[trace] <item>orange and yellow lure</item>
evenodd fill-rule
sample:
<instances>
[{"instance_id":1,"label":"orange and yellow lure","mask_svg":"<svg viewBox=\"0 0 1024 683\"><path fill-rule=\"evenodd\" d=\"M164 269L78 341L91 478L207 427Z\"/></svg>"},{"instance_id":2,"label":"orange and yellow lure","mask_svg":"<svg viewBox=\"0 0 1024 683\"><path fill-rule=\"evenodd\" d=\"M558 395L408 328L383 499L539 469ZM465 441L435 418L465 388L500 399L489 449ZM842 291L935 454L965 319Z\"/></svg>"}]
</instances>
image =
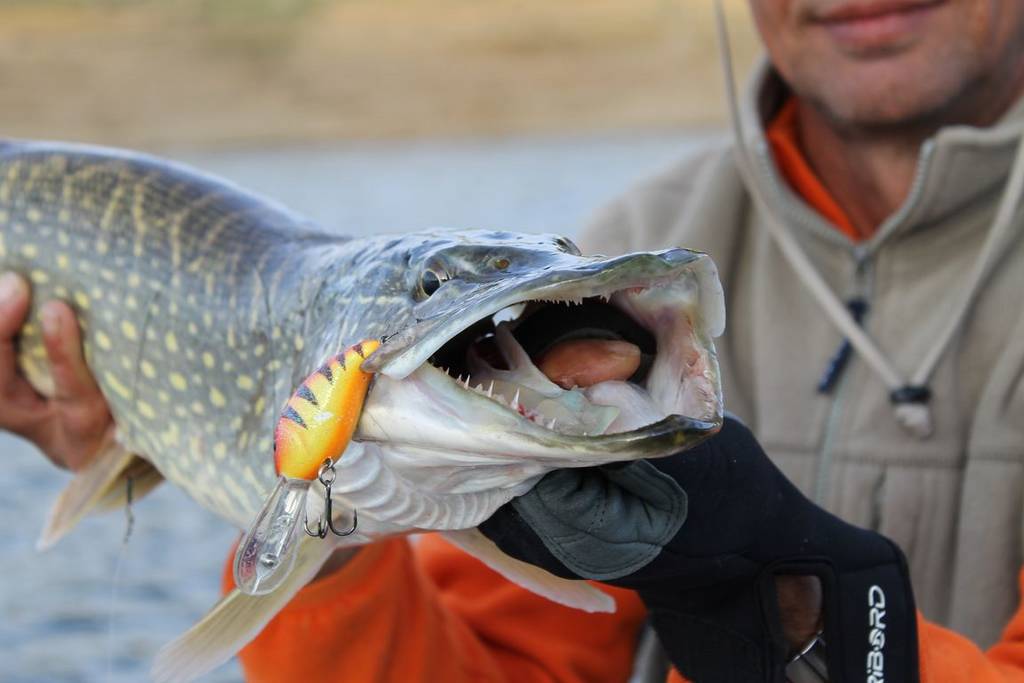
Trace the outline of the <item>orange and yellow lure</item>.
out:
<instances>
[{"instance_id":1,"label":"orange and yellow lure","mask_svg":"<svg viewBox=\"0 0 1024 683\"><path fill-rule=\"evenodd\" d=\"M234 563L235 584L245 593L256 595L272 592L289 573L294 563L300 522L309 535L325 537L328 529L338 535L353 533L356 527L342 533L336 530L331 519L330 486L334 479L334 464L346 449L356 428L373 374L361 370L362 362L381 345L378 340L366 340L328 359L313 373L303 381L287 402L275 430L274 462L279 481L252 526L239 544ZM306 500L312 483L318 479L325 487L325 510L314 532L305 521Z\"/></svg>"},{"instance_id":2,"label":"orange and yellow lure","mask_svg":"<svg viewBox=\"0 0 1024 683\"><path fill-rule=\"evenodd\" d=\"M284 477L311 481L317 478L321 467L327 458L337 458L346 448L355 430L372 375L361 370L361 363L381 345L377 340L362 342L329 359L315 372L306 378L287 402L275 432L275 465L277 473Z\"/></svg>"}]
</instances>

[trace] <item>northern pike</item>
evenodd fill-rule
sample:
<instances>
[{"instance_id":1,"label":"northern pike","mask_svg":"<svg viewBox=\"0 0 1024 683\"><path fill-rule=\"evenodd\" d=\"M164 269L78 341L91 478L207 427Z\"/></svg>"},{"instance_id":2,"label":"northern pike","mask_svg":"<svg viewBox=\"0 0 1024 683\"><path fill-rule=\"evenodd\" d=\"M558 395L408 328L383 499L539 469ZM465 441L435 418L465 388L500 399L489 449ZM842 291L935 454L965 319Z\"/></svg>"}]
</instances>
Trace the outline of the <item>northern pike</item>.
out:
<instances>
[{"instance_id":1,"label":"northern pike","mask_svg":"<svg viewBox=\"0 0 1024 683\"><path fill-rule=\"evenodd\" d=\"M207 617L158 657L157 679L184 681L227 659L260 630L338 547L416 531L437 529L505 575L550 598L590 610L611 610L610 598L585 583L561 580L503 555L474 527L553 469L668 455L708 437L721 425L722 401L713 340L724 327L724 299L713 263L705 254L678 248L616 257L585 256L565 237L481 231L435 231L351 239L325 232L279 205L181 165L133 153L73 145L13 141L0 144L0 269L20 272L34 285L33 310L19 338L19 368L41 393L50 394L37 305L54 297L69 301L81 320L85 358L111 408L117 435L59 497L40 542L52 544L86 512L123 505L129 483L136 497L166 478L197 501L239 528L248 528L275 484L273 431L290 395L323 361L362 339L381 341L363 365L374 375L350 443L340 457L332 495L340 518L359 512L358 531L346 537L302 538L294 571L268 595L228 594ZM533 363L540 353L563 340L591 338L625 340L639 347L643 361L630 381L606 381L584 389L553 384Z\"/></svg>"}]
</instances>

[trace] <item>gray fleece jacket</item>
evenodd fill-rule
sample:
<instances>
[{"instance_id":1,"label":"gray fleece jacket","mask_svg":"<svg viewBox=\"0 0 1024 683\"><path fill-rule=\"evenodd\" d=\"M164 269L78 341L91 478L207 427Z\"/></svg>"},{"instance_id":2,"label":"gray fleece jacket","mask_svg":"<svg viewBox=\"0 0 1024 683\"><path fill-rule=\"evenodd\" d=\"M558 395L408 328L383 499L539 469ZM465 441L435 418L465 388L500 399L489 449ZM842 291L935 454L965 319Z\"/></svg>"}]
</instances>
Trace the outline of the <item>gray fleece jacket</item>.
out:
<instances>
[{"instance_id":1,"label":"gray fleece jacket","mask_svg":"<svg viewBox=\"0 0 1024 683\"><path fill-rule=\"evenodd\" d=\"M600 214L580 240L585 252L614 253L679 245L708 252L718 265L727 296L728 328L718 343L727 408L746 421L784 472L812 499L849 522L879 531L899 544L907 555L919 608L928 619L953 628L984 647L994 642L1017 605L1024 535L1024 263L1023 216L1015 216L1011 238L929 380L934 433L924 438L909 433L895 418L886 385L855 353L832 392L820 395L815 387L843 338L776 246L739 175L730 144L718 144L634 188ZM764 135L753 136L754 179L777 206L779 216L839 298L862 297L870 306L863 326L894 367L909 376L932 347L964 291L990 226L1024 126L1024 104L1020 104L997 125L986 130L959 126L944 129L923 145L914 187L902 207L866 243L852 244L790 190L773 164ZM786 95L779 78L764 68L749 96L745 112L759 132Z\"/></svg>"}]
</instances>

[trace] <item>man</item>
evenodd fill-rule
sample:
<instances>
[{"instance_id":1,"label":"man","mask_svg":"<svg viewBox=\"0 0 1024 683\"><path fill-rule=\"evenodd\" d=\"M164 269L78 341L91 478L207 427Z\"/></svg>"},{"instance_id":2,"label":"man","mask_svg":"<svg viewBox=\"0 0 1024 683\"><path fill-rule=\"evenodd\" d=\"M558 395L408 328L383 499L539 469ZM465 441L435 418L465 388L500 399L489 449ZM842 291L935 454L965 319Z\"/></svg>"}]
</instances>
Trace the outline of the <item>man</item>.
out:
<instances>
[{"instance_id":1,"label":"man","mask_svg":"<svg viewBox=\"0 0 1024 683\"><path fill-rule=\"evenodd\" d=\"M710 252L719 266L728 297L729 329L719 345L728 407L745 421L786 478L766 465L757 443L734 424L703 461L737 463L734 473L754 473L770 486L721 491L721 500L741 502L751 490L785 502L782 517L722 519L759 529L785 552L760 548L740 591L714 604L700 603L691 587L716 596L714 572L682 578L693 564L676 542L691 533L706 501L687 468L700 459L675 456L659 471L690 498L691 514L650 565L662 571L673 590L633 580L648 568L612 579L636 589L654 613L682 613L713 630L744 632L767 681L778 675L779 626L797 649L804 643L789 626L826 623L825 656L834 679L848 674L834 653L867 646L859 680L1024 681L1024 615L999 634L1018 606L1024 490L1024 333L1024 252L1015 195L996 213L1024 127L1024 4L1013 0L750 0L771 63L758 74L745 113L758 127L745 186L732 149L713 149L638 187L605 211L585 235L584 250L610 253L678 244ZM617 589L618 614L595 617L560 609L497 578L434 538L415 547L396 540L336 559L242 654L252 680L625 680L644 606L634 593ZM82 461L76 443L98 443L106 429L98 393L82 369L69 310L49 308L50 351L61 391L51 403L30 394L13 374L9 340L0 347L1 426L30 436L55 460L76 468ZM543 540L546 520L528 516L529 503L511 515L505 509L488 532L505 548L554 570L580 575L562 547ZM732 668L743 652L686 646L702 632L661 623L661 637L679 667L703 680L754 680L752 670ZM872 585L862 594L835 593L852 561L837 538L886 569L884 605ZM814 290L815 273L859 316L870 338L849 348ZM779 610L769 609L760 577L777 561L784 561L776 576L800 575L794 557L826 584L824 610L817 584L777 578ZM25 304L16 296L0 303L0 340L12 338ZM915 597L921 620L886 631L886 610L912 609ZM819 505L870 534L835 521L789 488L789 480ZM836 620L860 608L866 621L851 625ZM509 529L526 532L526 545L509 540ZM830 532L805 547L797 543L825 528Z\"/></svg>"}]
</instances>

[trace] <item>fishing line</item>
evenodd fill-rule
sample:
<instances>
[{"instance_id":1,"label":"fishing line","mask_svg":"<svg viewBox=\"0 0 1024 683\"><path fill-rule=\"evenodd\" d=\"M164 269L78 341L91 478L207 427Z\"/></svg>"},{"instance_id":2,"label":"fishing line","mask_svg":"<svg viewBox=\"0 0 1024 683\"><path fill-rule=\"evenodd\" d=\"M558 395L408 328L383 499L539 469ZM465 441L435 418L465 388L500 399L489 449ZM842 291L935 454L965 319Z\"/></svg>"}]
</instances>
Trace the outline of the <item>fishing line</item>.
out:
<instances>
[{"instance_id":1,"label":"fishing line","mask_svg":"<svg viewBox=\"0 0 1024 683\"><path fill-rule=\"evenodd\" d=\"M125 530L116 559L112 579L107 622L106 653L106 670L105 679L109 681L113 679L114 639L117 600L119 596L118 590L120 586L122 573L127 555L128 544L133 532L135 524L135 516L132 508L133 498L133 477L129 474L126 478L125 489L126 502L125 507Z\"/></svg>"}]
</instances>

